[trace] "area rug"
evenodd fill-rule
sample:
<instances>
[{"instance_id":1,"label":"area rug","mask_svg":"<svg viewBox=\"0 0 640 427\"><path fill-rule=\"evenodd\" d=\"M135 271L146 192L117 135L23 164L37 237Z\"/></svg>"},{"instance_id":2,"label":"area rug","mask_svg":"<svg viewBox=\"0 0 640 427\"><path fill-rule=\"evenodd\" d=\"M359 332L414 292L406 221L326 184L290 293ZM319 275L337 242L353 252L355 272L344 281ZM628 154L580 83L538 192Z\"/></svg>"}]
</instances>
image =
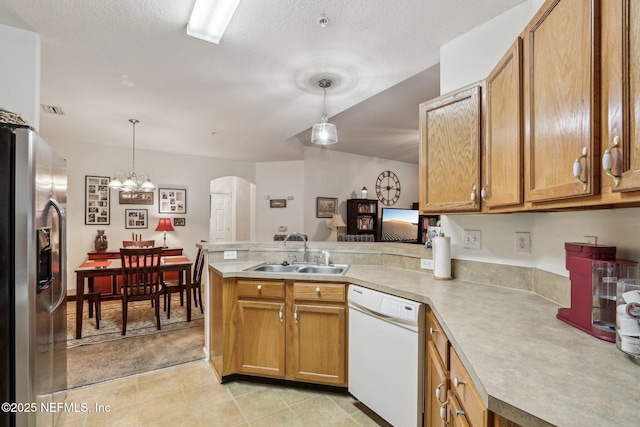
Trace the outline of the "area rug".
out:
<instances>
[{"instance_id":1,"label":"area rug","mask_svg":"<svg viewBox=\"0 0 640 427\"><path fill-rule=\"evenodd\" d=\"M102 315L99 330L95 328L95 318L88 318L88 306L85 302L83 321L83 338L75 340L75 301L67 305L67 385L69 389L121 378L132 375L203 359L204 335L204 317L199 308L192 307L192 322L186 322L186 307L180 306L179 295L175 294L172 299L171 319L167 319L166 312L161 309L160 319L162 329L158 332L155 322L155 310L148 301L136 302L129 305L127 333L124 337L121 333L122 321L122 301L106 301L102 303Z\"/></svg>"},{"instance_id":2,"label":"area rug","mask_svg":"<svg viewBox=\"0 0 640 427\"><path fill-rule=\"evenodd\" d=\"M186 306L180 306L179 295L175 294L171 301L171 318L167 320L167 315L162 306L160 315L161 327L159 332L156 327L155 310L148 301L140 301L129 304L128 313L127 332L125 336L122 335L122 301L102 301L102 316L100 322L100 330L96 329L95 318L88 318L88 302L84 302L82 334L82 339L75 339L76 308L74 301L67 304L67 348L123 339L191 328L203 328L204 322L204 317L199 308L192 306L192 322L186 322Z\"/></svg>"},{"instance_id":3,"label":"area rug","mask_svg":"<svg viewBox=\"0 0 640 427\"><path fill-rule=\"evenodd\" d=\"M169 331L127 338L117 341L111 341L74 347L67 350L67 388L71 389L116 379L203 359L204 335L204 327L194 327L180 330Z\"/></svg>"}]
</instances>

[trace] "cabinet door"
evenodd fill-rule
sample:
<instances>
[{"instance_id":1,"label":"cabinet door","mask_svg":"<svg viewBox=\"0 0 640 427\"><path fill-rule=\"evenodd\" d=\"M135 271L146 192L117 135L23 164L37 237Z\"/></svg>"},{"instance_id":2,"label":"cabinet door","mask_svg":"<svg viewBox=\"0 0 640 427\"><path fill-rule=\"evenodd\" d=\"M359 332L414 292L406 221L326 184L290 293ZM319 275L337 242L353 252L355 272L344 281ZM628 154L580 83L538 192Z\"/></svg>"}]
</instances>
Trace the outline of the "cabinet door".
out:
<instances>
[{"instance_id":1,"label":"cabinet door","mask_svg":"<svg viewBox=\"0 0 640 427\"><path fill-rule=\"evenodd\" d=\"M608 0L602 3L602 65L602 111L603 134L602 143L604 173L609 177L603 177L602 186L614 192L640 191L640 105L638 101L640 94L640 6L636 0Z\"/></svg>"},{"instance_id":2,"label":"cabinet door","mask_svg":"<svg viewBox=\"0 0 640 427\"><path fill-rule=\"evenodd\" d=\"M441 411L446 403L448 384L447 372L440 358L433 342L428 342L427 349L425 392L425 426L441 427L447 425L446 420L441 417L444 415L446 419L446 411Z\"/></svg>"},{"instance_id":3,"label":"cabinet door","mask_svg":"<svg viewBox=\"0 0 640 427\"><path fill-rule=\"evenodd\" d=\"M488 77L486 83L486 149L484 153L486 168L484 174L484 184L481 192L485 208L489 210L496 208L508 206L520 206L523 202L523 144L522 121L522 67L521 38L518 38Z\"/></svg>"},{"instance_id":4,"label":"cabinet door","mask_svg":"<svg viewBox=\"0 0 640 427\"><path fill-rule=\"evenodd\" d=\"M424 212L450 212L479 211L481 126L481 86L475 85L437 98L420 105L420 120L421 134L419 179L420 193L420 210Z\"/></svg>"},{"instance_id":5,"label":"cabinet door","mask_svg":"<svg viewBox=\"0 0 640 427\"><path fill-rule=\"evenodd\" d=\"M344 306L324 306L301 304L293 304L293 346L292 365L294 378L301 381L346 386L346 311Z\"/></svg>"},{"instance_id":6,"label":"cabinet door","mask_svg":"<svg viewBox=\"0 0 640 427\"><path fill-rule=\"evenodd\" d=\"M237 324L238 368L241 373L267 376L272 377L285 377L285 323L284 302L267 302L238 300Z\"/></svg>"},{"instance_id":7,"label":"cabinet door","mask_svg":"<svg viewBox=\"0 0 640 427\"><path fill-rule=\"evenodd\" d=\"M598 35L595 23L599 21L599 0L548 0L533 19L525 31L524 59L525 79L525 168L529 168L525 178L525 197L527 201L538 202L551 201L599 194L599 110L597 89L599 66L595 46Z\"/></svg>"}]
</instances>

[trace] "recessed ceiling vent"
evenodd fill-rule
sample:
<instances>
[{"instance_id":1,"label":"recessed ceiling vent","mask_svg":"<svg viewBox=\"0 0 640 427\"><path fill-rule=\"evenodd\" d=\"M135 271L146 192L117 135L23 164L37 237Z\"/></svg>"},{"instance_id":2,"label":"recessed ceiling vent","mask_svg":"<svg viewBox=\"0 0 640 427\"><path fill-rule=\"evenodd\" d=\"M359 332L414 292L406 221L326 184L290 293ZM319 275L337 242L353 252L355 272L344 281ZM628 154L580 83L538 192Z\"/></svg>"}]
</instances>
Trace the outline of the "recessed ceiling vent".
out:
<instances>
[{"instance_id":1,"label":"recessed ceiling vent","mask_svg":"<svg viewBox=\"0 0 640 427\"><path fill-rule=\"evenodd\" d=\"M63 108L61 107L54 106L41 104L41 106L42 110L46 113L58 115L65 115Z\"/></svg>"}]
</instances>

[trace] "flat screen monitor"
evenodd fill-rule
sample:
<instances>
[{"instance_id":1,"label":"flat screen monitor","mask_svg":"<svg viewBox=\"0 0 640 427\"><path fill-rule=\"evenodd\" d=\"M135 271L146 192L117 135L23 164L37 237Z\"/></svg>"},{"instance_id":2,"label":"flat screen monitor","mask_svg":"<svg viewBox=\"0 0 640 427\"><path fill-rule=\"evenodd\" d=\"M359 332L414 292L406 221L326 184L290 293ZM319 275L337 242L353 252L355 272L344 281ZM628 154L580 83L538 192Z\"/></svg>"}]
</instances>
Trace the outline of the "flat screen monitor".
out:
<instances>
[{"instance_id":1,"label":"flat screen monitor","mask_svg":"<svg viewBox=\"0 0 640 427\"><path fill-rule=\"evenodd\" d=\"M382 208L381 215L381 241L394 242L418 243L419 210L415 209L391 208Z\"/></svg>"}]
</instances>

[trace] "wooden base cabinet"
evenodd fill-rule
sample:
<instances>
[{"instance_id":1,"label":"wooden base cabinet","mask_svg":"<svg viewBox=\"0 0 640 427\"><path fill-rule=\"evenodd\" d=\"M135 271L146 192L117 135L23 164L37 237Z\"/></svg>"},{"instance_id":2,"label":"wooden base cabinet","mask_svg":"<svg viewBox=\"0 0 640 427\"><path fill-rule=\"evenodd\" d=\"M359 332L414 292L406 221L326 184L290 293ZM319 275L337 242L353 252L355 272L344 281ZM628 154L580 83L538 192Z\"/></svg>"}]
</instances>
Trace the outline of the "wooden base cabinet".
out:
<instances>
[{"instance_id":1,"label":"wooden base cabinet","mask_svg":"<svg viewBox=\"0 0 640 427\"><path fill-rule=\"evenodd\" d=\"M475 386L439 322L429 307L426 318L427 346L426 356L425 383L425 412L424 425L430 427L454 426L463 427L518 427L518 425L497 415L490 412L482 400Z\"/></svg>"},{"instance_id":2,"label":"wooden base cabinet","mask_svg":"<svg viewBox=\"0 0 640 427\"><path fill-rule=\"evenodd\" d=\"M220 381L233 374L240 374L297 381L343 387L347 387L347 346L346 285L341 283L245 279L223 279L210 269L211 295L210 299L211 327L210 335L211 347L211 362Z\"/></svg>"},{"instance_id":3,"label":"wooden base cabinet","mask_svg":"<svg viewBox=\"0 0 640 427\"><path fill-rule=\"evenodd\" d=\"M337 385L346 385L346 307L332 306L322 306L306 304L294 304L293 335L293 377L297 380L317 383Z\"/></svg>"},{"instance_id":4,"label":"wooden base cabinet","mask_svg":"<svg viewBox=\"0 0 640 427\"><path fill-rule=\"evenodd\" d=\"M259 302L238 300L238 325L237 332L238 354L238 369L240 373L272 377L285 378L285 341L284 302Z\"/></svg>"}]
</instances>

